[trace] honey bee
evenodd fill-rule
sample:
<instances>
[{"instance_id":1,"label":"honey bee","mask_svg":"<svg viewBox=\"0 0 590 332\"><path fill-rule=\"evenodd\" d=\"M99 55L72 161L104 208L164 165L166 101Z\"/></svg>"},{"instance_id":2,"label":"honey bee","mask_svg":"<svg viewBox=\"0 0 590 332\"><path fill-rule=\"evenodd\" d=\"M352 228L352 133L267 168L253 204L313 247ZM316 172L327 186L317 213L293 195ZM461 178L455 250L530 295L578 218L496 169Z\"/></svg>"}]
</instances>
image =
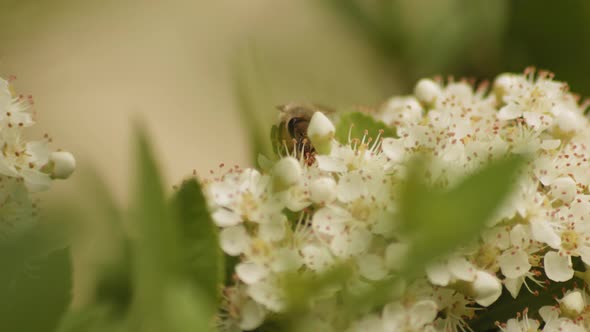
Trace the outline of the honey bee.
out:
<instances>
[{"instance_id":1,"label":"honey bee","mask_svg":"<svg viewBox=\"0 0 590 332\"><path fill-rule=\"evenodd\" d=\"M289 103L284 105L276 106L280 112L279 117L279 124L276 128L276 134L273 134L275 142L287 148L289 154L295 151L295 155L299 157L302 156L306 159L313 155L314 149L307 135L307 129L312 116L316 112L322 112L325 114L331 114L335 111L324 106L312 104Z\"/></svg>"}]
</instances>

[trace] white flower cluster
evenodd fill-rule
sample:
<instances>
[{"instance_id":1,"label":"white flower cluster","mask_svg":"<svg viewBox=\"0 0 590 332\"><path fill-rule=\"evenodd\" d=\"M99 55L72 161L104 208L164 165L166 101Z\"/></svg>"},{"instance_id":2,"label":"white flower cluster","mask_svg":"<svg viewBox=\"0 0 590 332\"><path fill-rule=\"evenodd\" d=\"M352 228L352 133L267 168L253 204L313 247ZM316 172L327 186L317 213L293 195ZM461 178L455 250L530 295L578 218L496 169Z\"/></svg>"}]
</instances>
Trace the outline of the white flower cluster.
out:
<instances>
[{"instance_id":1,"label":"white flower cluster","mask_svg":"<svg viewBox=\"0 0 590 332\"><path fill-rule=\"evenodd\" d=\"M32 98L14 94L12 82L0 78L0 146L1 150L0 159L0 237L21 232L32 226L36 219L35 205L31 199L30 193L46 190L50 187L51 181L56 178L65 179L75 170L75 160L71 153L63 151L50 152L48 144L51 139L47 136L42 141L27 141L24 137L24 130L34 125L33 115L28 111L32 104Z\"/></svg>"},{"instance_id":2,"label":"white flower cluster","mask_svg":"<svg viewBox=\"0 0 590 332\"><path fill-rule=\"evenodd\" d=\"M545 323L542 332L560 332L564 331L573 332L584 332L590 330L590 307L588 304L588 292L575 289L565 293L562 298L557 300L558 304L554 306L544 306L539 309L538 314ZM527 308L522 315L518 313L517 318L510 319L504 324L497 324L501 332L518 332L541 331L539 320L529 318Z\"/></svg>"},{"instance_id":3,"label":"white flower cluster","mask_svg":"<svg viewBox=\"0 0 590 332\"><path fill-rule=\"evenodd\" d=\"M286 307L282 276L288 271L308 275L319 274L344 261L353 262L354 276L346 287L354 291L394 275L405 262L408 243L398 232L399 185L407 174L406 163L415 153L429 154L433 161L424 175L429 183L445 189L492 160L512 154L527 154L532 158L510 197L471 246L463 248L427 267L422 277L402 285L396 300L382 307L381 311L355 318L349 331L464 331L479 308L489 306L498 300L504 286L515 299L521 291L532 291L531 286L570 280L575 276L590 280L590 273L574 270L573 260L581 258L580 265L590 265L590 125L576 97L569 92L566 84L554 81L549 73L529 71L523 75L505 74L498 76L490 90L485 86L475 87L465 82L441 82L425 79L417 83L414 96L391 98L373 116L396 129L398 137L352 139L347 145L333 140L335 128L323 113L317 111L311 119L307 132L312 144L322 146L310 160L296 154L285 156L266 170L234 168L205 184L215 223L220 227L220 245L226 254L240 257L235 270L235 284L226 288L224 310L220 324L227 331L253 330L262 324L267 316L284 311ZM545 308L539 313L545 322L543 331L583 331L590 315L581 291L566 294L557 309ZM310 331L340 331L337 288L314 299L319 309L309 317ZM503 331L537 331L541 325L524 314L500 326Z\"/></svg>"}]
</instances>

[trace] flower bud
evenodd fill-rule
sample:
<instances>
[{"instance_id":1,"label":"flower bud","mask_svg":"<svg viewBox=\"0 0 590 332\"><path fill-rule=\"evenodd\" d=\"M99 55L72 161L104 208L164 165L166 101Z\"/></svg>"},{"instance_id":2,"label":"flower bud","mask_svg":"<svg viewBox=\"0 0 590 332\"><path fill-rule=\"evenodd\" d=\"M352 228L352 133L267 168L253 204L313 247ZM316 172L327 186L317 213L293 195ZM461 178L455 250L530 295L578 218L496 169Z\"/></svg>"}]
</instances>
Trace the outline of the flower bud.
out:
<instances>
[{"instance_id":1,"label":"flower bud","mask_svg":"<svg viewBox=\"0 0 590 332\"><path fill-rule=\"evenodd\" d=\"M495 80L493 86L493 91L496 97L498 104L501 105L504 97L510 89L510 88L514 83L515 79L513 74L505 73L498 76Z\"/></svg>"},{"instance_id":2,"label":"flower bud","mask_svg":"<svg viewBox=\"0 0 590 332\"><path fill-rule=\"evenodd\" d=\"M441 87L437 83L432 80L428 79L421 79L416 85L414 91L415 95L420 102L428 106L432 106L436 100L442 93Z\"/></svg>"},{"instance_id":3,"label":"flower bud","mask_svg":"<svg viewBox=\"0 0 590 332\"><path fill-rule=\"evenodd\" d=\"M580 315L584 309L585 305L583 297L580 291L575 290L571 292L563 297L560 301L559 305L561 310L562 315L566 316L573 319Z\"/></svg>"},{"instance_id":4,"label":"flower bud","mask_svg":"<svg viewBox=\"0 0 590 332\"><path fill-rule=\"evenodd\" d=\"M310 121L309 125L307 129L307 135L316 151L320 154L329 154L331 150L331 144L335 134L335 128L331 121L321 112L315 112L312 117Z\"/></svg>"},{"instance_id":5,"label":"flower bud","mask_svg":"<svg viewBox=\"0 0 590 332\"><path fill-rule=\"evenodd\" d=\"M311 183L309 188L310 192L310 200L315 203L321 204L325 204L330 203L336 198L336 181L332 178L328 177L324 177L315 180Z\"/></svg>"},{"instance_id":6,"label":"flower bud","mask_svg":"<svg viewBox=\"0 0 590 332\"><path fill-rule=\"evenodd\" d=\"M302 175L302 169L300 164L298 160L293 157L285 157L278 161L275 165L273 169L273 174L274 188L276 192L283 191L300 182Z\"/></svg>"},{"instance_id":7,"label":"flower bud","mask_svg":"<svg viewBox=\"0 0 590 332\"><path fill-rule=\"evenodd\" d=\"M68 178L72 174L75 169L76 165L76 161L74 157L70 152L62 151L59 151L50 153L50 161L53 166L51 173L52 178L64 179Z\"/></svg>"}]
</instances>

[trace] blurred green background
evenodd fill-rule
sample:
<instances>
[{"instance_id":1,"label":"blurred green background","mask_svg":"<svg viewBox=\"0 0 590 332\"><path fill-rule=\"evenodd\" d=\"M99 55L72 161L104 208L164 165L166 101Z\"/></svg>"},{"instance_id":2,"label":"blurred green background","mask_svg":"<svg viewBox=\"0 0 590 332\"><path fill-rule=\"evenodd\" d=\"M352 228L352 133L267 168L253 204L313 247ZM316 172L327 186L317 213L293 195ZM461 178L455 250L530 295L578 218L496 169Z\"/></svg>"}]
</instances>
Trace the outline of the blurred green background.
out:
<instances>
[{"instance_id":1,"label":"blurred green background","mask_svg":"<svg viewBox=\"0 0 590 332\"><path fill-rule=\"evenodd\" d=\"M125 202L132 172L130 148L131 124L134 118L142 117L150 131L168 188L194 170L203 175L221 163L253 166L252 150L265 149L263 142L276 116L274 106L293 101L315 102L341 109L376 106L390 95L410 93L415 81L422 76L449 75L491 79L500 72L521 70L530 65L550 70L584 97L590 95L590 25L590 2L574 0L555 1L389 0L250 0L246 1L130 0L83 1L79 0L0 0L0 75L17 75L17 91L35 96L39 122L30 137L50 132L56 147L72 151L80 161L80 169L71 180L56 184L51 192L40 197L48 202L59 193L78 193L85 184L85 170L91 167L99 171L119 202ZM88 279L91 252L104 246L104 237L90 236L80 239L75 248L75 305L84 302ZM90 233L95 235L100 226L87 221Z\"/></svg>"}]
</instances>

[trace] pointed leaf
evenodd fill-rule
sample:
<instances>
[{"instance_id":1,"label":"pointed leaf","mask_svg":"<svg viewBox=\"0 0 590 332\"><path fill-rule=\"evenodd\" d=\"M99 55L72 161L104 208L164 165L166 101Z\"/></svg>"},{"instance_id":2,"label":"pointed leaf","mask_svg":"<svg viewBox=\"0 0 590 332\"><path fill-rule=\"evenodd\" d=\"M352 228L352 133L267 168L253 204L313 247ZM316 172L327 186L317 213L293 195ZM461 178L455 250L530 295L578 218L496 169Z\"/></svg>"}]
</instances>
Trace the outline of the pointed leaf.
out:
<instances>
[{"instance_id":1,"label":"pointed leaf","mask_svg":"<svg viewBox=\"0 0 590 332\"><path fill-rule=\"evenodd\" d=\"M185 273L206 296L210 305L216 307L219 303L220 292L224 276L224 269L223 256L219 245L217 228L213 222L199 183L194 178L184 182L175 196L172 203L181 239L182 254L185 260Z\"/></svg>"},{"instance_id":2,"label":"pointed leaf","mask_svg":"<svg viewBox=\"0 0 590 332\"><path fill-rule=\"evenodd\" d=\"M48 254L25 260L17 261L11 261L2 256L0 260L0 302L0 319L2 330L11 331L44 332L53 331L71 302L72 272L69 248L54 251Z\"/></svg>"},{"instance_id":3,"label":"pointed leaf","mask_svg":"<svg viewBox=\"0 0 590 332\"><path fill-rule=\"evenodd\" d=\"M413 245L409 253L411 263L407 268L414 272L421 269L428 261L476 238L478 233L499 207L512 189L516 181L517 174L524 162L524 157L515 156L501 160L492 162L467 177L460 183L449 190L442 190L429 187L423 181L424 161L415 163L410 168L411 172L402 190L401 216L408 234L413 240Z\"/></svg>"},{"instance_id":4,"label":"pointed leaf","mask_svg":"<svg viewBox=\"0 0 590 332\"><path fill-rule=\"evenodd\" d=\"M186 332L193 331L204 331L205 326L212 327L214 311L214 306L207 300L201 289L193 284L194 275L187 273L187 262L183 258L184 242L186 238L180 237L181 231L190 231L193 237L196 231L184 218L182 223L175 223L164 196L163 188L154 158L149 147L145 133L139 129L137 151L137 178L134 216L135 224L138 229L138 237L134 242L133 251L135 267L133 274L134 286L133 293L134 297L133 301L132 326L134 330L151 332L170 331ZM192 202L183 202L184 211L182 215L201 218L205 212L199 208L193 210L186 208L185 203L191 206ZM194 319L189 319L187 315L191 308L198 310ZM188 269L194 268L199 265L194 265ZM211 273L219 274L218 270Z\"/></svg>"}]
</instances>

